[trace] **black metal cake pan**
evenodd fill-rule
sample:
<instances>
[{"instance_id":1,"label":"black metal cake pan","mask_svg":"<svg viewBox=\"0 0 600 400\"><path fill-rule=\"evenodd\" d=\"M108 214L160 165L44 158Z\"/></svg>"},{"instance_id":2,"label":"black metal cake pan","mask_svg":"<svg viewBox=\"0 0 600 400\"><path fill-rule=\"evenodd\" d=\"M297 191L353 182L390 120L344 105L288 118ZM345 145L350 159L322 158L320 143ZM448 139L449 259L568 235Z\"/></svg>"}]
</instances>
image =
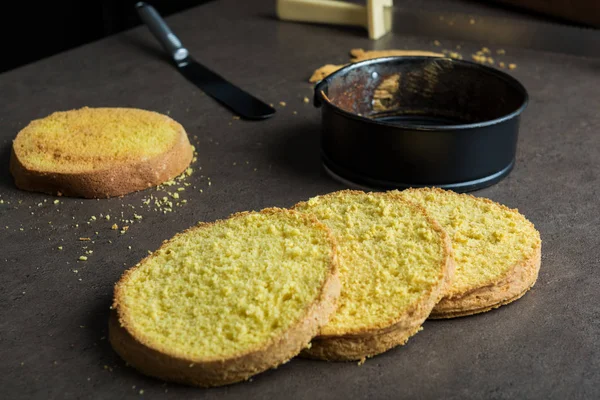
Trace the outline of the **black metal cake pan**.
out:
<instances>
[{"instance_id":1,"label":"black metal cake pan","mask_svg":"<svg viewBox=\"0 0 600 400\"><path fill-rule=\"evenodd\" d=\"M472 62L447 58L419 57L386 57L351 64L326 77L315 86L314 105L321 108L322 118L321 151L324 166L331 175L354 186L377 190L401 189L409 187L437 187L462 192L475 190L494 184L510 173L514 165L521 114L527 106L529 96L524 86L508 74L497 69Z\"/></svg>"}]
</instances>

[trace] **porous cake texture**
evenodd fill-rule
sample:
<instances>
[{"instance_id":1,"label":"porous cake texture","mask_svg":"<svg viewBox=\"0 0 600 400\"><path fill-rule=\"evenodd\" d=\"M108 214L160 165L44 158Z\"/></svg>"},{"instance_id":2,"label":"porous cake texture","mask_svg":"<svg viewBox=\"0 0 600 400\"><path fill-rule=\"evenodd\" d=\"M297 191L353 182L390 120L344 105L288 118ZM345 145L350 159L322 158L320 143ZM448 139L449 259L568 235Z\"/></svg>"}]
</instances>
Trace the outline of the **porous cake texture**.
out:
<instances>
[{"instance_id":1,"label":"porous cake texture","mask_svg":"<svg viewBox=\"0 0 600 400\"><path fill-rule=\"evenodd\" d=\"M432 312L430 318L446 318L469 315L487 311L520 298L534 285L537 279L541 260L541 236L532 223L517 211L487 199L445 190L425 188L426 189L409 189L397 193L402 197L424 207L432 218L439 222L448 234L451 240L456 268L455 277L451 286L445 295Z\"/></svg>"},{"instance_id":2,"label":"porous cake texture","mask_svg":"<svg viewBox=\"0 0 600 400\"><path fill-rule=\"evenodd\" d=\"M131 365L146 374L167 380L202 386L214 386L237 382L287 361L306 347L321 325L325 324L334 310L340 289L337 271L337 252L335 241L326 227L311 217L293 211L272 208L259 212L239 213L225 220L200 225L175 236L154 253L126 272L116 285L110 327L110 340L116 351Z\"/></svg>"},{"instance_id":3,"label":"porous cake texture","mask_svg":"<svg viewBox=\"0 0 600 400\"><path fill-rule=\"evenodd\" d=\"M331 229L339 247L340 276L342 290L337 311L312 342L311 347L303 352L305 356L329 360L360 360L383 352L406 342L408 338L416 333L446 289L453 274L453 268L450 245L447 236L437 223L426 215L423 209L403 200L399 195L387 193L369 193L346 190L312 198L295 206L294 210L313 215Z\"/></svg>"},{"instance_id":4,"label":"porous cake texture","mask_svg":"<svg viewBox=\"0 0 600 400\"><path fill-rule=\"evenodd\" d=\"M10 167L17 186L22 189L76 197L107 197L120 195L154 186L171 179L182 173L189 165L193 156L193 151L184 128L170 117L152 111L130 108L84 108L59 112L31 122L19 132L14 141Z\"/></svg>"}]
</instances>

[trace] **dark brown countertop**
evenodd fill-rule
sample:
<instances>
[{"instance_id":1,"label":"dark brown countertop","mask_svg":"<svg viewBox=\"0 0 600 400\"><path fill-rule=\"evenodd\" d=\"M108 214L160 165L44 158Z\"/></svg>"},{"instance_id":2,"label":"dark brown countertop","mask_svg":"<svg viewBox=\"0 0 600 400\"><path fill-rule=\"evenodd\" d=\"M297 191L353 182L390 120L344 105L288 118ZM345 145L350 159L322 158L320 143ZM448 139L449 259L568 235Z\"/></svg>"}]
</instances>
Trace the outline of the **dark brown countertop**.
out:
<instances>
[{"instance_id":1,"label":"dark brown countertop","mask_svg":"<svg viewBox=\"0 0 600 400\"><path fill-rule=\"evenodd\" d=\"M231 114L182 78L165 60L159 45L144 27L0 75L0 240L2 244L0 298L0 398L138 398L143 389L143 398L287 398L291 399L402 398L517 398L590 399L600 397L600 150L600 60L506 47L505 61L519 65L510 72L528 88L531 102L523 115L515 170L497 185L475 193L517 208L537 225L543 240L541 272L536 286L519 301L486 314L446 321L431 321L405 345L357 365L353 363L328 363L297 359L242 384L207 390L165 384L138 374L116 357L105 337L112 287L123 271L175 233L200 221L210 221L238 211L290 205L311 196L345 188L321 171L318 142L320 112L301 99L312 94L307 79L313 69L325 63L345 63L349 48L375 46L360 30L277 22L273 16L273 2L220 0L167 19L171 26L197 59L278 108L275 118L257 123L231 119ZM54 112L84 106L132 106L167 113L184 125L198 151L198 160L179 199L188 202L165 214L142 202L151 195L162 197L173 189L147 191L107 200L60 199L16 190L7 169L11 140L29 121ZM432 39L439 39L445 49L460 43L435 38L391 36L376 45L390 48L435 49ZM134 220L125 234L109 229L114 222L123 225L122 218ZM461 52L467 56L489 43L464 43ZM76 261L90 249L87 262ZM99 216L111 214L111 222Z\"/></svg>"}]
</instances>

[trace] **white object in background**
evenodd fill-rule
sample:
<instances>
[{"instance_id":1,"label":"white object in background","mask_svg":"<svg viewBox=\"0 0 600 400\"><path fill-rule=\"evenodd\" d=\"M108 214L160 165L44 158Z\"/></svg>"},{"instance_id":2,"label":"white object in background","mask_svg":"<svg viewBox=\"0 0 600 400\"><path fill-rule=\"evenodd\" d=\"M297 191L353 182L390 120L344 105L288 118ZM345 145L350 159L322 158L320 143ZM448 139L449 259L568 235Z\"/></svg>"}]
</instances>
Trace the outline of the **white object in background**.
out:
<instances>
[{"instance_id":1,"label":"white object in background","mask_svg":"<svg viewBox=\"0 0 600 400\"><path fill-rule=\"evenodd\" d=\"M369 39L378 39L391 31L392 11L393 0L368 0L366 6L341 1L329 0L277 0L277 15L279 19L291 21L320 23L342 25L360 26L368 29Z\"/></svg>"}]
</instances>

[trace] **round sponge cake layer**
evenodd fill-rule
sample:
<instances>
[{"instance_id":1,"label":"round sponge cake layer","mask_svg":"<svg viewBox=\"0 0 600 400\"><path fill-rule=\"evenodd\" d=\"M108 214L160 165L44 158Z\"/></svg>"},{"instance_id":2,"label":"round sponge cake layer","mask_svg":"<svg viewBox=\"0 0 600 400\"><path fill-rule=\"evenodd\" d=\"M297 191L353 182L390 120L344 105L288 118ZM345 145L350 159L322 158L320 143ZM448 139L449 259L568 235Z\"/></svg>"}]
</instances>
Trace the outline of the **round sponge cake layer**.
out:
<instances>
[{"instance_id":1,"label":"round sponge cake layer","mask_svg":"<svg viewBox=\"0 0 600 400\"><path fill-rule=\"evenodd\" d=\"M181 126L169 117L154 112L138 109L114 108L84 108L76 110L54 113L45 118L33 121L19 133L14 144L15 152L25 167L43 172L87 172L106 169L106 160L116 163L123 162L136 162L149 159L165 152L171 148L179 138Z\"/></svg>"},{"instance_id":2,"label":"round sponge cake layer","mask_svg":"<svg viewBox=\"0 0 600 400\"><path fill-rule=\"evenodd\" d=\"M451 287L433 311L431 317L450 317L473 314L489 310L521 297L536 281L540 265L541 243L540 236L534 225L516 210L511 209L486 199L439 189L410 189L400 192L401 197L423 206L432 217L438 221L447 232L451 240L456 267L456 274Z\"/></svg>"},{"instance_id":3,"label":"round sponge cake layer","mask_svg":"<svg viewBox=\"0 0 600 400\"><path fill-rule=\"evenodd\" d=\"M295 210L311 214L330 228L338 242L342 290L338 308L328 324L321 329L320 336L313 341L311 349L305 352L310 356L333 360L360 359L380 353L404 342L417 331L445 290L452 271L449 243L443 230L418 207L400 199L397 195L351 191L343 191L317 197L295 206Z\"/></svg>"},{"instance_id":4,"label":"round sponge cake layer","mask_svg":"<svg viewBox=\"0 0 600 400\"><path fill-rule=\"evenodd\" d=\"M173 178L185 170L191 161L193 151L183 127L168 116L145 110L129 108L87 108L54 113L44 118L33 121L19 132L13 144L13 156L11 162L11 169L17 185L23 189L86 197L104 197L122 194L152 186Z\"/></svg>"},{"instance_id":5,"label":"round sponge cake layer","mask_svg":"<svg viewBox=\"0 0 600 400\"><path fill-rule=\"evenodd\" d=\"M243 213L212 224L203 224L176 236L125 274L116 286L114 304L119 322L111 328L111 342L124 359L143 372L166 379L204 386L212 386L238 381L288 360L306 347L321 325L325 323L335 308L335 299L339 294L339 283L337 279L335 243L326 227L310 217L288 210L268 209L261 212Z\"/></svg>"}]
</instances>

